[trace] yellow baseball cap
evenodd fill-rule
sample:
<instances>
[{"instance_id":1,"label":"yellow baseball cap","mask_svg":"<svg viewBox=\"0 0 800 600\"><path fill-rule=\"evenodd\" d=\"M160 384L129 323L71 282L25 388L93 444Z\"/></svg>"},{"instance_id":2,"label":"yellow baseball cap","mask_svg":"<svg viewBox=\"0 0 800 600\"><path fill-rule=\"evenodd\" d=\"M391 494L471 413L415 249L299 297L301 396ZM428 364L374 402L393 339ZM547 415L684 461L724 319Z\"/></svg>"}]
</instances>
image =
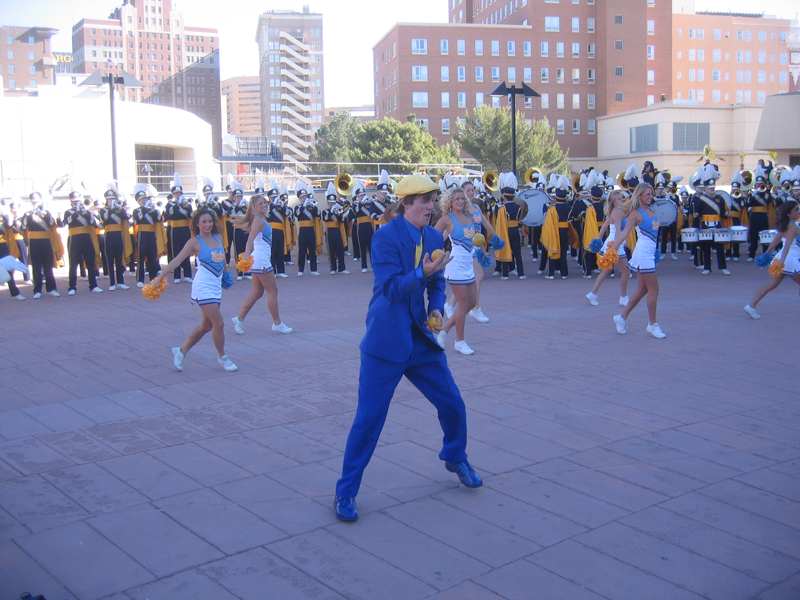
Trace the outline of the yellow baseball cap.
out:
<instances>
[{"instance_id":1,"label":"yellow baseball cap","mask_svg":"<svg viewBox=\"0 0 800 600\"><path fill-rule=\"evenodd\" d=\"M402 179L398 184L395 191L396 195L399 199L407 196L423 194L440 189L438 185L432 181L429 177L422 175L411 175Z\"/></svg>"}]
</instances>

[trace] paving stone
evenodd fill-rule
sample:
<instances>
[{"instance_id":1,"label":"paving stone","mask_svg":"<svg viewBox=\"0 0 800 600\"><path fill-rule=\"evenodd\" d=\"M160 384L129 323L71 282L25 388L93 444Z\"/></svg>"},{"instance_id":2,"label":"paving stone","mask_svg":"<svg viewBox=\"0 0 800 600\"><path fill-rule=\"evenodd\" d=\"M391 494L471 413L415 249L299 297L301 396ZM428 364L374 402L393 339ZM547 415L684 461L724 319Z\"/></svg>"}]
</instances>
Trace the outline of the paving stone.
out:
<instances>
[{"instance_id":1,"label":"paving stone","mask_svg":"<svg viewBox=\"0 0 800 600\"><path fill-rule=\"evenodd\" d=\"M140 431L122 422L114 422L101 424L84 428L85 432L90 434L101 441L107 446L114 449L121 454L131 454L163 447L162 443L146 435Z\"/></svg>"},{"instance_id":2,"label":"paving stone","mask_svg":"<svg viewBox=\"0 0 800 600\"><path fill-rule=\"evenodd\" d=\"M86 464L65 469L55 470L44 473L41 476L89 512L95 514L116 511L147 502L147 498L138 492L95 464Z\"/></svg>"},{"instance_id":3,"label":"paving stone","mask_svg":"<svg viewBox=\"0 0 800 600\"><path fill-rule=\"evenodd\" d=\"M320 496L332 494L340 473L317 463L310 463L269 473L268 477L306 496Z\"/></svg>"},{"instance_id":4,"label":"paving stone","mask_svg":"<svg viewBox=\"0 0 800 600\"><path fill-rule=\"evenodd\" d=\"M178 383L159 387L147 388L149 393L179 408L194 408L215 404L215 400L194 390L189 389L182 384Z\"/></svg>"},{"instance_id":5,"label":"paving stone","mask_svg":"<svg viewBox=\"0 0 800 600\"><path fill-rule=\"evenodd\" d=\"M155 438L169 446L205 439L207 437L202 433L177 421L166 415L159 415L127 420L127 424L140 430L150 436Z\"/></svg>"},{"instance_id":6,"label":"paving stone","mask_svg":"<svg viewBox=\"0 0 800 600\"><path fill-rule=\"evenodd\" d=\"M115 392L115 389L90 376L80 376L76 377L68 377L56 380L58 385L78 398L85 398L101 396Z\"/></svg>"},{"instance_id":7,"label":"paving stone","mask_svg":"<svg viewBox=\"0 0 800 600\"><path fill-rule=\"evenodd\" d=\"M214 438L198 442L198 445L240 467L254 474L261 474L296 466L301 464L241 434L235 434L227 436Z\"/></svg>"},{"instance_id":8,"label":"paving stone","mask_svg":"<svg viewBox=\"0 0 800 600\"><path fill-rule=\"evenodd\" d=\"M768 491L792 500L800 499L800 480L776 471L774 467L769 469L763 469L755 471L736 477L736 480L743 482L751 486Z\"/></svg>"},{"instance_id":9,"label":"paving stone","mask_svg":"<svg viewBox=\"0 0 800 600\"><path fill-rule=\"evenodd\" d=\"M705 486L704 482L681 475L669 470L654 465L634 464L600 469L601 472L656 492L663 495L674 497Z\"/></svg>"},{"instance_id":10,"label":"paving stone","mask_svg":"<svg viewBox=\"0 0 800 600\"><path fill-rule=\"evenodd\" d=\"M276 426L247 432L243 435L295 461L302 463L315 462L342 455L332 447L314 441L307 437L284 426Z\"/></svg>"},{"instance_id":11,"label":"paving stone","mask_svg":"<svg viewBox=\"0 0 800 600\"><path fill-rule=\"evenodd\" d=\"M15 409L4 411L0 414L0 436L8 440L23 438L44 433L48 433L52 431L40 422L30 416L23 411Z\"/></svg>"},{"instance_id":12,"label":"paving stone","mask_svg":"<svg viewBox=\"0 0 800 600\"><path fill-rule=\"evenodd\" d=\"M702 597L609 556L571 540L567 540L557 545L543 550L527 558L533 563L572 582L604 597L619 600L640 600L644 598L670 598L670 600L698 600Z\"/></svg>"},{"instance_id":13,"label":"paving stone","mask_svg":"<svg viewBox=\"0 0 800 600\"><path fill-rule=\"evenodd\" d=\"M798 574L762 592L755 600L790 600L800 596L800 574Z\"/></svg>"},{"instance_id":14,"label":"paving stone","mask_svg":"<svg viewBox=\"0 0 800 600\"><path fill-rule=\"evenodd\" d=\"M164 577L221 558L223 554L161 512L147 504L134 509L118 513L103 514L87 521L88 524L117 546L125 548L126 553L158 577Z\"/></svg>"},{"instance_id":15,"label":"paving stone","mask_svg":"<svg viewBox=\"0 0 800 600\"><path fill-rule=\"evenodd\" d=\"M55 403L24 408L23 412L32 417L53 431L59 431L92 425L94 422L85 416L70 408L65 403Z\"/></svg>"},{"instance_id":16,"label":"paving stone","mask_svg":"<svg viewBox=\"0 0 800 600\"><path fill-rule=\"evenodd\" d=\"M491 591L496 593L509 600L550 600L556 598L568 598L572 600L601 600L602 597L583 587L523 559L504 566L489 573L475 578L476 583ZM477 594L476 598L483 597Z\"/></svg>"},{"instance_id":17,"label":"paving stone","mask_svg":"<svg viewBox=\"0 0 800 600\"><path fill-rule=\"evenodd\" d=\"M622 518L620 522L697 554L733 568L742 573L765 582L776 583L783 580L800 569L800 561L745 540L741 538L688 517L658 507L654 507Z\"/></svg>"},{"instance_id":18,"label":"paving stone","mask_svg":"<svg viewBox=\"0 0 800 600\"><path fill-rule=\"evenodd\" d=\"M108 540L83 522L66 525L17 539L21 548L82 600L95 600L152 581L154 576Z\"/></svg>"},{"instance_id":19,"label":"paving stone","mask_svg":"<svg viewBox=\"0 0 800 600\"><path fill-rule=\"evenodd\" d=\"M274 414L259 408L257 401L247 401L243 400L218 404L214 405L214 411L242 425L247 429L258 429L286 423L286 420Z\"/></svg>"},{"instance_id":20,"label":"paving stone","mask_svg":"<svg viewBox=\"0 0 800 600\"><path fill-rule=\"evenodd\" d=\"M198 570L190 570L171 576L129 591L126 597L132 600L149 600L159 598L174 600L232 600L238 600L238 598L217 584L207 576Z\"/></svg>"},{"instance_id":21,"label":"paving stone","mask_svg":"<svg viewBox=\"0 0 800 600\"><path fill-rule=\"evenodd\" d=\"M794 528L800 530L800 503L788 499L782 496L776 495L741 482L727 480L705 487L697 492L702 494L762 516ZM798 538L800 541L800 531L798 531Z\"/></svg>"},{"instance_id":22,"label":"paving stone","mask_svg":"<svg viewBox=\"0 0 800 600\"><path fill-rule=\"evenodd\" d=\"M179 411L175 411L170 414L171 417L189 426L202 432L210 437L222 436L240 432L246 429L236 422L221 416L215 412L207 409L198 408Z\"/></svg>"},{"instance_id":23,"label":"paving stone","mask_svg":"<svg viewBox=\"0 0 800 600\"><path fill-rule=\"evenodd\" d=\"M175 410L173 405L157 398L150 393L142 390L137 390L106 394L106 398L118 404L128 410L139 416L145 416Z\"/></svg>"},{"instance_id":24,"label":"paving stone","mask_svg":"<svg viewBox=\"0 0 800 600\"><path fill-rule=\"evenodd\" d=\"M123 456L99 462L98 465L149 498L154 500L196 489L201 488L201 484L153 457L144 453L127 456Z\"/></svg>"},{"instance_id":25,"label":"paving stone","mask_svg":"<svg viewBox=\"0 0 800 600\"><path fill-rule=\"evenodd\" d=\"M38 436L39 440L48 444L77 463L93 462L116 456L117 452L90 436L78 430L70 430L62 432L51 433Z\"/></svg>"},{"instance_id":26,"label":"paving stone","mask_svg":"<svg viewBox=\"0 0 800 600\"><path fill-rule=\"evenodd\" d=\"M69 522L84 518L90 514L70 499L51 484L43 479L38 475L33 475L10 480L0 483L0 506L31 531L39 531L56 527Z\"/></svg>"},{"instance_id":27,"label":"paving stone","mask_svg":"<svg viewBox=\"0 0 800 600\"><path fill-rule=\"evenodd\" d=\"M11 599L18 598L22 592L32 590L46 597L68 600L76 600L75 596L65 589L62 584L33 559L15 544L9 541L0 541L0 596Z\"/></svg>"},{"instance_id":28,"label":"paving stone","mask_svg":"<svg viewBox=\"0 0 800 600\"><path fill-rule=\"evenodd\" d=\"M75 463L38 440L27 437L27 439L17 440L0 444L0 454L8 464L25 474L29 474L73 466Z\"/></svg>"},{"instance_id":29,"label":"paving stone","mask_svg":"<svg viewBox=\"0 0 800 600\"><path fill-rule=\"evenodd\" d=\"M72 400L65 402L66 405L87 417L96 423L102 423L135 417L135 413L128 410L108 399L101 396L102 397L84 398L77 400Z\"/></svg>"},{"instance_id":30,"label":"paving stone","mask_svg":"<svg viewBox=\"0 0 800 600\"><path fill-rule=\"evenodd\" d=\"M246 477L250 475L248 472L194 444L181 444L181 445L158 449L149 452L150 455L206 486L211 486Z\"/></svg>"},{"instance_id":31,"label":"paving stone","mask_svg":"<svg viewBox=\"0 0 800 600\"><path fill-rule=\"evenodd\" d=\"M329 503L327 507L313 499L303 497L295 499L273 500L256 500L242 503L242 507L289 535L295 536L335 524L337 520L333 511L333 495L325 497ZM363 514L368 514L366 510Z\"/></svg>"},{"instance_id":32,"label":"paving stone","mask_svg":"<svg viewBox=\"0 0 800 600\"><path fill-rule=\"evenodd\" d=\"M655 461L653 464L657 466L706 483L711 483L736 476L738 472L737 470L711 461L703 458L695 457L690 457L686 458L679 458L660 461Z\"/></svg>"},{"instance_id":33,"label":"paving stone","mask_svg":"<svg viewBox=\"0 0 800 600\"><path fill-rule=\"evenodd\" d=\"M15 518L4 510L0 509L0 542L13 539L30 533L30 531Z\"/></svg>"},{"instance_id":34,"label":"paving stone","mask_svg":"<svg viewBox=\"0 0 800 600\"><path fill-rule=\"evenodd\" d=\"M300 569L289 564L274 554L262 548L259 548L203 566L199 570L217 584L233 593L237 598L261 598L267 589L273 597L288 600L339 600L353 597L351 593L340 595L305 572L307 568Z\"/></svg>"},{"instance_id":35,"label":"paving stone","mask_svg":"<svg viewBox=\"0 0 800 600\"><path fill-rule=\"evenodd\" d=\"M628 510L637 511L665 500L667 496L650 490L638 485L630 484L618 478L609 476L599 471L585 469L572 471L542 475L542 478L575 490L580 491L587 495L621 507Z\"/></svg>"},{"instance_id":36,"label":"paving stone","mask_svg":"<svg viewBox=\"0 0 800 600\"><path fill-rule=\"evenodd\" d=\"M214 486L214 490L235 502L242 503L265 502L275 500L298 500L302 498L301 494L265 476L248 477Z\"/></svg>"}]
</instances>

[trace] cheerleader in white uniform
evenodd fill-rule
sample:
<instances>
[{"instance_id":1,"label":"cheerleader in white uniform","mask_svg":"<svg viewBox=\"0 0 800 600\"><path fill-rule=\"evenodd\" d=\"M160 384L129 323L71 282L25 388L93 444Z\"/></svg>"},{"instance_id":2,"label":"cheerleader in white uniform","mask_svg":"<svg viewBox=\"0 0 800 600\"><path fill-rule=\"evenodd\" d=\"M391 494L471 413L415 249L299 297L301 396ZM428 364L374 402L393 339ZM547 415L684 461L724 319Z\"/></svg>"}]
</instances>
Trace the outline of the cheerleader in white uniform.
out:
<instances>
[{"instance_id":1,"label":"cheerleader in white uniform","mask_svg":"<svg viewBox=\"0 0 800 600\"><path fill-rule=\"evenodd\" d=\"M778 287L785 277L791 277L796 283L800 284L800 228L797 223L800 218L800 206L795 200L785 202L779 206L775 213L776 219L776 224L779 234L766 251L772 253L782 240L781 254L776 260L783 265L781 275L771 278L755 295L753 300L743 308L753 319L759 319L760 316L755 309L760 300L770 292Z\"/></svg>"},{"instance_id":2,"label":"cheerleader in white uniform","mask_svg":"<svg viewBox=\"0 0 800 600\"><path fill-rule=\"evenodd\" d=\"M599 236L601 240L607 228L609 234L599 254L605 254L625 228L628 220L623 217L623 207L627 199L621 190L614 190L609 193L605 202L604 212L607 217L600 230ZM630 273L627 267L627 256L625 250L625 241L624 237L620 243L618 252L619 256L618 264L621 272L621 295L618 303L623 306L627 305L629 298L627 294L627 289ZM594 307L599 304L597 294L604 280L613 272L613 268L604 271L599 275L590 293L585 296Z\"/></svg>"},{"instance_id":3,"label":"cheerleader in white uniform","mask_svg":"<svg viewBox=\"0 0 800 600\"><path fill-rule=\"evenodd\" d=\"M234 226L240 228L249 234L242 259L253 258L253 264L250 270L252 277L252 292L244 299L240 312L232 320L236 333L240 335L244 334L243 322L249 312L266 291L267 295L268 308L273 321L272 330L278 332L286 334L292 333L292 329L281 322L278 306L278 291L276 281L271 263L272 229L267 220L269 205L265 197L261 195L255 195L250 199L246 213L242 216L234 217Z\"/></svg>"},{"instance_id":4,"label":"cheerleader in white uniform","mask_svg":"<svg viewBox=\"0 0 800 600\"><path fill-rule=\"evenodd\" d=\"M628 265L630 270L638 273L638 286L620 315L614 316L617 333L626 334L627 318L635 306L646 296L649 316L649 322L645 330L657 338L666 337L657 322L656 318L659 287L655 266L655 261L659 224L658 218L650 208L654 193L652 186L644 182L637 185L629 202L624 205L623 214L627 212L627 223L620 237L611 245L611 249L617 250L635 226L639 235L638 240Z\"/></svg>"},{"instance_id":5,"label":"cheerleader in white uniform","mask_svg":"<svg viewBox=\"0 0 800 600\"><path fill-rule=\"evenodd\" d=\"M220 236L220 230L216 214L209 209L201 208L193 213L190 226L193 236L183 248L152 282L155 287L159 284L165 273L170 273L180 265L190 256L197 256L198 268L192 284L191 303L199 305L202 315L201 323L191 331L183 345L172 349L174 367L181 372L186 353L207 333L211 331L214 344L218 352L218 361L225 371L236 371L237 367L228 357L224 349L224 323L220 312L221 296L221 280L223 273L227 271L224 248Z\"/></svg>"}]
</instances>

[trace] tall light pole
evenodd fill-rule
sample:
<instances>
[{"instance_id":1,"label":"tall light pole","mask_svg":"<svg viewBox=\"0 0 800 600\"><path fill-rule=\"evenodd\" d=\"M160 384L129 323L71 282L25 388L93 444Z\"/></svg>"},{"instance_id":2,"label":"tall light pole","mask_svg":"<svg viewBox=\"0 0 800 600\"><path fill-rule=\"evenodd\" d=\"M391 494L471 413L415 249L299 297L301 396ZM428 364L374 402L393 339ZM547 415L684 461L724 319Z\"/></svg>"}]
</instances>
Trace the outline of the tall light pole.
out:
<instances>
[{"instance_id":1,"label":"tall light pole","mask_svg":"<svg viewBox=\"0 0 800 600\"><path fill-rule=\"evenodd\" d=\"M114 85L118 84L124 87L142 88L145 86L141 82L132 75L121 69L121 75L114 75L110 73L106 75L102 75L99 69L78 85L83 86L96 86L108 84L110 101L111 146L112 154L112 169L114 182L118 180L116 145L115 116Z\"/></svg>"},{"instance_id":2,"label":"tall light pole","mask_svg":"<svg viewBox=\"0 0 800 600\"><path fill-rule=\"evenodd\" d=\"M512 171L516 177L516 95L520 94L526 97L539 97L540 95L524 83L519 87L511 86L507 86L505 80L488 96L493 97L505 97L510 96L512 135Z\"/></svg>"}]
</instances>

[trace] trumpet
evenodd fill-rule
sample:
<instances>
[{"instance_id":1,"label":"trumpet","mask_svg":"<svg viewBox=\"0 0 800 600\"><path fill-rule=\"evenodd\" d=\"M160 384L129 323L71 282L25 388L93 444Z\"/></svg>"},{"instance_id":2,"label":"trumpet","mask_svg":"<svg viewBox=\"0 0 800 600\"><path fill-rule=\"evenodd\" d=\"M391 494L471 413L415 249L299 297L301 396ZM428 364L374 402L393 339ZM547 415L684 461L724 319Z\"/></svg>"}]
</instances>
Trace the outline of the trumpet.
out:
<instances>
[{"instance_id":1,"label":"trumpet","mask_svg":"<svg viewBox=\"0 0 800 600\"><path fill-rule=\"evenodd\" d=\"M482 177L482 182L486 189L495 192L499 190L499 175L496 171L492 170L487 170Z\"/></svg>"}]
</instances>

